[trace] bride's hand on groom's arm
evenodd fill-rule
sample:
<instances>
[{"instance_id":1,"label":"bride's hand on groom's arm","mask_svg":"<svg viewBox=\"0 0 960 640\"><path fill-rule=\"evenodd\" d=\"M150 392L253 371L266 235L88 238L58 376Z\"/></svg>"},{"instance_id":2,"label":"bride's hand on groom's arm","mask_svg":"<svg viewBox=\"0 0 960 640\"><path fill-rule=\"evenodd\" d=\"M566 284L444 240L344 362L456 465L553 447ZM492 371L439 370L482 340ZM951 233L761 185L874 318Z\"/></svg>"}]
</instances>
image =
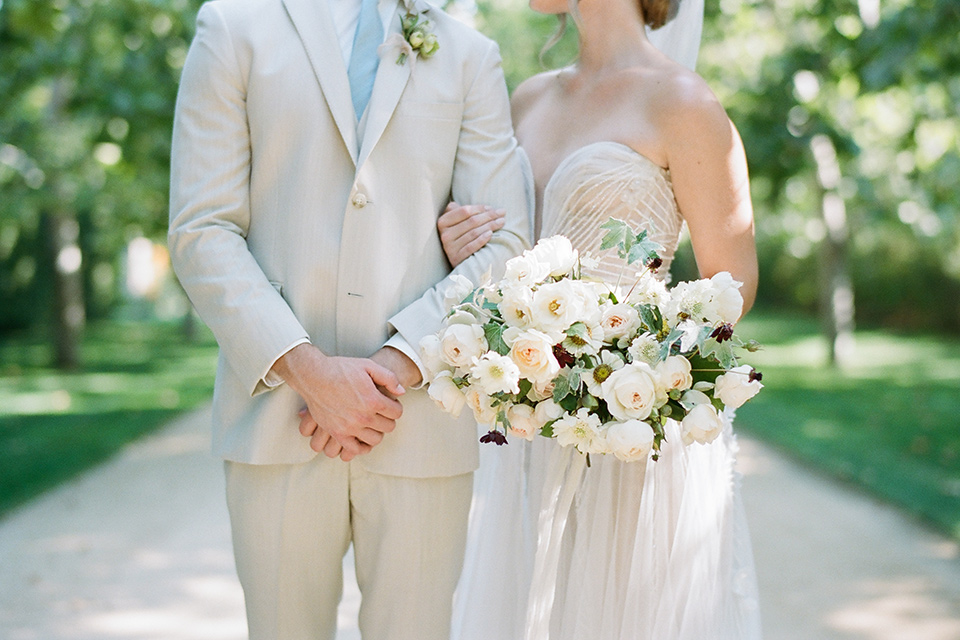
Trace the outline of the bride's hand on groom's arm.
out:
<instances>
[{"instance_id":1,"label":"bride's hand on groom's arm","mask_svg":"<svg viewBox=\"0 0 960 640\"><path fill-rule=\"evenodd\" d=\"M301 419L301 433L311 438L311 447L331 457L338 455L345 460L368 452L395 428L395 422L402 413L402 408L396 397L405 392L394 372L371 359L327 356L311 344L301 344L284 354L274 366L275 371L305 400L310 417L308 425ZM316 426L308 433L310 423Z\"/></svg>"},{"instance_id":2,"label":"bride's hand on groom's arm","mask_svg":"<svg viewBox=\"0 0 960 640\"><path fill-rule=\"evenodd\" d=\"M503 228L506 214L505 210L482 205L461 205L452 201L438 220L437 225L444 251L451 265L455 267L489 242L494 232Z\"/></svg>"}]
</instances>

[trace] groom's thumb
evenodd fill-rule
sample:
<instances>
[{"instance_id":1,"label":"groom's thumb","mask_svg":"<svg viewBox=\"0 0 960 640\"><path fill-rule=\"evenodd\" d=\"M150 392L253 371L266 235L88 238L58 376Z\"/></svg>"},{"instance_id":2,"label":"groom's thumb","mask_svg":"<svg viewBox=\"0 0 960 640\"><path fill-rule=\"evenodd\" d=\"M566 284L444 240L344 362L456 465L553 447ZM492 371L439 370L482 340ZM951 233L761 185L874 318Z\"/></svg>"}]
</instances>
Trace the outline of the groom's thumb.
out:
<instances>
[{"instance_id":1,"label":"groom's thumb","mask_svg":"<svg viewBox=\"0 0 960 640\"><path fill-rule=\"evenodd\" d=\"M385 389L396 397L404 394L405 390L394 373L390 370L376 363L371 363L368 372L376 385Z\"/></svg>"}]
</instances>

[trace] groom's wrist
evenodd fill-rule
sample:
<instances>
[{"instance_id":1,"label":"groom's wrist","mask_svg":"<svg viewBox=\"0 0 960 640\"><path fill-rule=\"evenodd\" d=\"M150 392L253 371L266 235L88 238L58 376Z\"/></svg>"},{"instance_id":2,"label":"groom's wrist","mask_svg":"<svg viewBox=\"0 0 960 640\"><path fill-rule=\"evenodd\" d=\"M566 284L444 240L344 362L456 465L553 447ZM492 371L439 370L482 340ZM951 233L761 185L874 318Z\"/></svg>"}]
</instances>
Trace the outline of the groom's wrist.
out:
<instances>
[{"instance_id":1,"label":"groom's wrist","mask_svg":"<svg viewBox=\"0 0 960 640\"><path fill-rule=\"evenodd\" d=\"M391 370L397 377L401 385L405 388L415 388L422 383L422 374L415 362L406 354L393 346L388 345L383 347L371 356L371 360Z\"/></svg>"},{"instance_id":2,"label":"groom's wrist","mask_svg":"<svg viewBox=\"0 0 960 640\"><path fill-rule=\"evenodd\" d=\"M308 342L303 342L295 345L285 353L279 357L270 370L270 374L275 374L292 388L299 393L301 380L303 371L309 367L319 358L321 359L326 357L318 348Z\"/></svg>"}]
</instances>

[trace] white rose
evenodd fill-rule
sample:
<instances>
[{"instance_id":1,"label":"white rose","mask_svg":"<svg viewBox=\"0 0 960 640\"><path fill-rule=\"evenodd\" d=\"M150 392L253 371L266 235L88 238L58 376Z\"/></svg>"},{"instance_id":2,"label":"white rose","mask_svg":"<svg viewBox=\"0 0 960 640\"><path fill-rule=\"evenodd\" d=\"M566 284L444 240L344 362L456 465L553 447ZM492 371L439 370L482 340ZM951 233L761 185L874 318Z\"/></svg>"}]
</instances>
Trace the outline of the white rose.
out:
<instances>
[{"instance_id":1,"label":"white rose","mask_svg":"<svg viewBox=\"0 0 960 640\"><path fill-rule=\"evenodd\" d=\"M472 282L467 278L459 274L454 274L449 277L450 283L444 292L444 303L445 307L448 311L455 306L460 304L474 289Z\"/></svg>"},{"instance_id":2,"label":"white rose","mask_svg":"<svg viewBox=\"0 0 960 640\"><path fill-rule=\"evenodd\" d=\"M742 314L743 308L743 299L739 289L743 284L733 279L729 272L721 272L710 278L713 285L713 303L716 313L721 321L725 323L736 323Z\"/></svg>"},{"instance_id":3,"label":"white rose","mask_svg":"<svg viewBox=\"0 0 960 640\"><path fill-rule=\"evenodd\" d=\"M463 390L467 406L473 411L476 422L482 425L492 425L496 420L497 414L496 410L492 405L492 399L478 385L472 384Z\"/></svg>"},{"instance_id":4,"label":"white rose","mask_svg":"<svg viewBox=\"0 0 960 640\"><path fill-rule=\"evenodd\" d=\"M533 255L542 263L548 265L549 275L556 277L565 275L570 273L577 261L578 253L572 246L571 242L564 236L558 235L539 240L532 250Z\"/></svg>"},{"instance_id":5,"label":"white rose","mask_svg":"<svg viewBox=\"0 0 960 640\"><path fill-rule=\"evenodd\" d=\"M695 405L681 421L681 437L684 443L688 445L694 442L705 444L712 442L721 432L723 428L723 423L716 409L709 403Z\"/></svg>"},{"instance_id":6,"label":"white rose","mask_svg":"<svg viewBox=\"0 0 960 640\"><path fill-rule=\"evenodd\" d=\"M749 377L752 369L749 365L741 365L721 375L716 379L714 395L722 401L727 407L739 408L747 401L756 395L764 387L759 380L750 381Z\"/></svg>"},{"instance_id":7,"label":"white rose","mask_svg":"<svg viewBox=\"0 0 960 640\"><path fill-rule=\"evenodd\" d=\"M607 444L611 452L620 460L628 462L646 459L652 448L654 440L654 431L648 423L638 420L631 420L624 422L611 423L606 432Z\"/></svg>"},{"instance_id":8,"label":"white rose","mask_svg":"<svg viewBox=\"0 0 960 640\"><path fill-rule=\"evenodd\" d=\"M462 410L466 402L466 398L462 392L453 381L451 372L447 371L443 371L430 382L428 389L428 394L441 409L451 414L456 418L460 416Z\"/></svg>"},{"instance_id":9,"label":"white rose","mask_svg":"<svg viewBox=\"0 0 960 640\"><path fill-rule=\"evenodd\" d=\"M511 284L517 284L527 286L532 286L546 279L549 275L549 265L540 261L531 251L525 251L524 253L511 259L506 262L505 267L504 279L508 280Z\"/></svg>"},{"instance_id":10,"label":"white rose","mask_svg":"<svg viewBox=\"0 0 960 640\"><path fill-rule=\"evenodd\" d=\"M533 292L526 286L506 287L503 291L503 296L499 306L500 311L505 323L512 327L525 328L529 327L533 319Z\"/></svg>"},{"instance_id":11,"label":"white rose","mask_svg":"<svg viewBox=\"0 0 960 640\"><path fill-rule=\"evenodd\" d=\"M537 404L534 411L535 417L539 424L542 426L551 421L559 419L565 412L561 406L551 399L545 399Z\"/></svg>"},{"instance_id":12,"label":"white rose","mask_svg":"<svg viewBox=\"0 0 960 640\"><path fill-rule=\"evenodd\" d=\"M690 388L693 384L693 380L690 361L682 356L676 355L674 356L669 356L662 362L657 365L655 370L660 377L661 383L667 391L674 390L684 391Z\"/></svg>"},{"instance_id":13,"label":"white rose","mask_svg":"<svg viewBox=\"0 0 960 640\"><path fill-rule=\"evenodd\" d=\"M639 315L636 309L632 305L621 303L614 305L610 305L603 308L603 313L600 323L604 330L605 341L609 342L623 338L629 337L639 327L640 323Z\"/></svg>"},{"instance_id":14,"label":"white rose","mask_svg":"<svg viewBox=\"0 0 960 640\"><path fill-rule=\"evenodd\" d=\"M539 432L544 423L539 423L535 415L534 407L524 404L516 404L509 407L506 413L507 419L510 425L510 433L519 437L532 441Z\"/></svg>"},{"instance_id":15,"label":"white rose","mask_svg":"<svg viewBox=\"0 0 960 640\"><path fill-rule=\"evenodd\" d=\"M454 324L446 328L440 341L440 355L444 362L454 367L461 368L469 367L475 358L479 358L488 348L482 327L478 324Z\"/></svg>"},{"instance_id":16,"label":"white rose","mask_svg":"<svg viewBox=\"0 0 960 640\"><path fill-rule=\"evenodd\" d=\"M559 282L544 284L533 294L533 310L534 316L533 325L549 333L565 331L576 319L575 315L579 300L575 295L568 280L563 280Z\"/></svg>"},{"instance_id":17,"label":"white rose","mask_svg":"<svg viewBox=\"0 0 960 640\"><path fill-rule=\"evenodd\" d=\"M441 345L440 338L435 334L429 334L421 339L419 346L421 361L428 374L434 376L441 371L446 369L447 365L441 357Z\"/></svg>"},{"instance_id":18,"label":"white rose","mask_svg":"<svg viewBox=\"0 0 960 640\"><path fill-rule=\"evenodd\" d=\"M627 351L633 362L640 362L652 365L659 361L661 349L660 343L653 334L647 332L635 338L631 343Z\"/></svg>"},{"instance_id":19,"label":"white rose","mask_svg":"<svg viewBox=\"0 0 960 640\"><path fill-rule=\"evenodd\" d=\"M518 368L522 377L534 383L546 384L554 379L560 373L560 366L553 352L553 344L551 338L542 332L535 330L528 330L519 334L512 342L510 356Z\"/></svg>"},{"instance_id":20,"label":"white rose","mask_svg":"<svg viewBox=\"0 0 960 640\"><path fill-rule=\"evenodd\" d=\"M656 374L652 368L645 363L633 363L613 372L601 385L602 397L607 403L608 409L613 416L622 421L633 419L645 420L657 406L658 396L658 382Z\"/></svg>"},{"instance_id":21,"label":"white rose","mask_svg":"<svg viewBox=\"0 0 960 640\"><path fill-rule=\"evenodd\" d=\"M554 379L544 382L534 382L527 397L532 400L538 402L550 398L552 398L555 387Z\"/></svg>"},{"instance_id":22,"label":"white rose","mask_svg":"<svg viewBox=\"0 0 960 640\"><path fill-rule=\"evenodd\" d=\"M575 446L582 453L590 453L594 446L594 441L600 437L600 418L594 414L590 414L588 409L582 408L574 415L566 415L558 420L553 424L554 434L561 446Z\"/></svg>"},{"instance_id":23,"label":"white rose","mask_svg":"<svg viewBox=\"0 0 960 640\"><path fill-rule=\"evenodd\" d=\"M471 379L481 386L484 392L489 395L501 392L506 393L519 393L519 385L520 372L517 366L509 357L500 355L493 351L489 351L475 361L470 370Z\"/></svg>"}]
</instances>

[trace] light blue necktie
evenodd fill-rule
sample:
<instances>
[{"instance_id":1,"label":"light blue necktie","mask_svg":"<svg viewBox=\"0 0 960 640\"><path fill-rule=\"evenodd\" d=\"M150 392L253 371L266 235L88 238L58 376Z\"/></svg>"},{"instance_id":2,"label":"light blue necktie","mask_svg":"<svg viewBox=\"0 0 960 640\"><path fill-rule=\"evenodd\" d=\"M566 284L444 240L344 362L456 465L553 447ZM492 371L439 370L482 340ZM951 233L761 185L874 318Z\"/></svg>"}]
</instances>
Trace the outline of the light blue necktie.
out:
<instances>
[{"instance_id":1,"label":"light blue necktie","mask_svg":"<svg viewBox=\"0 0 960 640\"><path fill-rule=\"evenodd\" d=\"M362 0L359 19L352 50L348 71L348 76L352 100L358 120L360 119L371 96L379 59L377 49L383 41L383 28L378 8L378 0Z\"/></svg>"}]
</instances>

